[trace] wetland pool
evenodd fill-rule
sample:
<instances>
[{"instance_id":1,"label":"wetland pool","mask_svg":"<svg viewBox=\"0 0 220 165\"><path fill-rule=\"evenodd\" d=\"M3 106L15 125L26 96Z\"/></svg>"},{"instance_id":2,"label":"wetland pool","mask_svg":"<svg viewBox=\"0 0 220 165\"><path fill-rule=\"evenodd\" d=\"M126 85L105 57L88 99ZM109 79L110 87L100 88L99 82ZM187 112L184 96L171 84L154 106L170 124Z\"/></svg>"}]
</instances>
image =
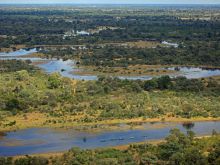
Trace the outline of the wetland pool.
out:
<instances>
[{"instance_id":1,"label":"wetland pool","mask_svg":"<svg viewBox=\"0 0 220 165\"><path fill-rule=\"evenodd\" d=\"M57 72L61 74L62 76L67 77L78 80L95 80L97 79L97 75L80 75L76 73L79 69L78 69L74 60L51 59L48 59L36 57L30 57L26 56L37 52L37 48L34 48L30 49L23 49L12 52L6 52L8 53L0 52L0 60L13 59L22 60L29 60L37 64L34 64L45 71L45 72L50 73ZM220 74L220 69L214 69L195 67L188 67L180 66L182 67L178 67L178 72L174 74L167 74L171 77L184 76L189 79L198 78L202 78L214 76L219 76ZM117 76L122 79L136 80L140 79L141 80L149 80L153 78L154 77L159 77L157 76L142 75L140 76ZM162 68L162 69L171 70L175 70L175 67L170 67L166 68Z\"/></svg>"}]
</instances>

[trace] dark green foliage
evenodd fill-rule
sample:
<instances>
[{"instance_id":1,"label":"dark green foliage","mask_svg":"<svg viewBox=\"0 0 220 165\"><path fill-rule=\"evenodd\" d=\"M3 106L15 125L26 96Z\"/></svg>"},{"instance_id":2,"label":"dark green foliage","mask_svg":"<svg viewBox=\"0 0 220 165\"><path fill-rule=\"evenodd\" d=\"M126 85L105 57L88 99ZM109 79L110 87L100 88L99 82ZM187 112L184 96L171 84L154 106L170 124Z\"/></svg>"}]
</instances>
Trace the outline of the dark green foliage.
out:
<instances>
[{"instance_id":1,"label":"dark green foliage","mask_svg":"<svg viewBox=\"0 0 220 165\"><path fill-rule=\"evenodd\" d=\"M113 67L125 67L129 65L144 64L152 65L156 65L160 64L165 65L169 65L173 64L180 65L208 65L219 66L220 61L219 54L219 48L214 48L214 44L210 44L205 42L200 43L196 42L195 44L182 48L169 48L157 47L156 49L146 48L126 48L110 47L99 49L92 48L94 54L85 53L80 57L83 65L101 66L106 67L106 66ZM121 59L116 61L115 59ZM127 60L131 58L133 60Z\"/></svg>"},{"instance_id":2,"label":"dark green foliage","mask_svg":"<svg viewBox=\"0 0 220 165\"><path fill-rule=\"evenodd\" d=\"M158 78L157 82L158 80L158 88L162 90L165 89L170 89L172 85L171 78L168 76L163 76L159 78Z\"/></svg>"},{"instance_id":3,"label":"dark green foliage","mask_svg":"<svg viewBox=\"0 0 220 165\"><path fill-rule=\"evenodd\" d=\"M65 58L66 59L80 57L80 64L98 66L125 66L137 64L163 64L214 65L219 66L220 62L219 53L219 39L220 23L218 17L219 9L218 5L207 8L199 6L195 8L188 8L177 6L170 8L160 6L156 8L141 7L128 9L126 8L121 9L116 7L111 10L100 10L100 8L80 8L80 10L67 10L63 6L59 11L55 8L50 9L46 8L39 8L39 10L26 10L26 8L15 9L7 8L0 10L0 35L6 35L7 37L0 37L0 48L11 47L9 46L19 44L34 45L71 45L66 50L60 49L48 51L43 50L47 57ZM156 49L148 48L133 48L108 45L103 47L103 43L123 43L129 41L140 41L155 41L159 42L164 41L178 42L179 48L167 47L157 47ZM73 30L86 30L99 28L101 26L107 28L88 36L71 36L63 38L64 33ZM71 49L72 45L83 45L87 46L88 50L78 51ZM207 19L203 20L205 14L210 15L210 20ZM121 59L115 62L116 57ZM116 27L116 29L112 29L108 27ZM189 19L181 19L186 17ZM175 8L175 13L172 12ZM133 60L128 60L130 58Z\"/></svg>"},{"instance_id":4,"label":"dark green foliage","mask_svg":"<svg viewBox=\"0 0 220 165\"><path fill-rule=\"evenodd\" d=\"M157 79L154 78L154 79L147 81L145 81L144 86L143 85L144 90L150 91L151 90L159 88L158 87L158 83Z\"/></svg>"},{"instance_id":5,"label":"dark green foliage","mask_svg":"<svg viewBox=\"0 0 220 165\"><path fill-rule=\"evenodd\" d=\"M51 89L54 89L60 87L61 83L61 77L58 73L54 73L50 75L49 76L48 81L49 85L47 86Z\"/></svg>"},{"instance_id":6,"label":"dark green foliage","mask_svg":"<svg viewBox=\"0 0 220 165\"><path fill-rule=\"evenodd\" d=\"M70 164L80 165L82 164L89 165L93 164L98 165L111 165L124 164L128 164L130 165L135 164L134 159L133 161L132 156L129 152L125 151L122 151L114 149L109 149L85 150L81 150L77 148L72 148L68 153L64 154L63 158L65 159L61 160L57 160L57 162L56 162L58 165L63 163Z\"/></svg>"},{"instance_id":7,"label":"dark green foliage","mask_svg":"<svg viewBox=\"0 0 220 165\"><path fill-rule=\"evenodd\" d=\"M30 64L30 61L13 60L0 60L0 73L7 72L13 72L22 70L26 70L30 72L31 71L35 70L37 69L33 66L28 64Z\"/></svg>"},{"instance_id":8,"label":"dark green foliage","mask_svg":"<svg viewBox=\"0 0 220 165\"><path fill-rule=\"evenodd\" d=\"M6 109L11 110L13 110L20 109L19 102L17 99L13 98L13 99L7 101L6 105Z\"/></svg>"},{"instance_id":9,"label":"dark green foliage","mask_svg":"<svg viewBox=\"0 0 220 165\"><path fill-rule=\"evenodd\" d=\"M208 157L208 162L212 165L217 165L220 161L220 142L216 142L218 143L214 144L213 149L210 153Z\"/></svg>"},{"instance_id":10,"label":"dark green foliage","mask_svg":"<svg viewBox=\"0 0 220 165\"><path fill-rule=\"evenodd\" d=\"M40 157L36 157L26 156L26 157L15 160L14 165L48 165L49 163L49 162L46 158Z\"/></svg>"},{"instance_id":11,"label":"dark green foliage","mask_svg":"<svg viewBox=\"0 0 220 165\"><path fill-rule=\"evenodd\" d=\"M12 165L13 163L12 162L12 158L8 157L9 158L1 157L0 158L0 165Z\"/></svg>"},{"instance_id":12,"label":"dark green foliage","mask_svg":"<svg viewBox=\"0 0 220 165\"><path fill-rule=\"evenodd\" d=\"M178 77L173 81L175 81L175 85L174 85L173 89L179 91L193 91L198 92L203 90L204 89L204 85L202 81L197 79L193 79L191 80L184 77Z\"/></svg>"},{"instance_id":13,"label":"dark green foliage","mask_svg":"<svg viewBox=\"0 0 220 165\"><path fill-rule=\"evenodd\" d=\"M140 165L147 165L145 164L149 165L153 164L157 164L158 160L157 156L156 155L149 152L145 152L147 153L142 154L140 160Z\"/></svg>"},{"instance_id":14,"label":"dark green foliage","mask_svg":"<svg viewBox=\"0 0 220 165\"><path fill-rule=\"evenodd\" d=\"M207 159L204 157L199 149L195 147L191 147L193 148L188 148L183 151L184 153L183 157L184 157L183 161L182 162L183 165L207 165Z\"/></svg>"}]
</instances>

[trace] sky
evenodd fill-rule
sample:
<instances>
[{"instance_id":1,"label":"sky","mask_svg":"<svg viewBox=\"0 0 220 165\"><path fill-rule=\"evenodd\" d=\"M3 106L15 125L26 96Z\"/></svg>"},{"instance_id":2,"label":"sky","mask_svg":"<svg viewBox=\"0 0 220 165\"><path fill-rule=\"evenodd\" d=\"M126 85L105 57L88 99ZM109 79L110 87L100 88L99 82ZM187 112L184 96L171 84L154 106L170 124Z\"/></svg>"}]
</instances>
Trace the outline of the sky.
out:
<instances>
[{"instance_id":1,"label":"sky","mask_svg":"<svg viewBox=\"0 0 220 165\"><path fill-rule=\"evenodd\" d=\"M64 3L83 4L220 4L220 0L0 0L0 4L39 4L51 4Z\"/></svg>"}]
</instances>

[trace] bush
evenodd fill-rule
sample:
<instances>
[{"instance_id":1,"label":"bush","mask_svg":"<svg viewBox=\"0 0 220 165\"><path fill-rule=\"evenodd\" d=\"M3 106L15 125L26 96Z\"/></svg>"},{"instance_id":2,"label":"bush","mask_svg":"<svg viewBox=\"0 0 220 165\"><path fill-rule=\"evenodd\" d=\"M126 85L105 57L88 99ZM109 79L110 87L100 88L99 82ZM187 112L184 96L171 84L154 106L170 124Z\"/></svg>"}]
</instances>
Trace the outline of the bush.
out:
<instances>
[{"instance_id":1,"label":"bush","mask_svg":"<svg viewBox=\"0 0 220 165\"><path fill-rule=\"evenodd\" d=\"M48 165L49 163L49 162L46 158L40 157L34 157L26 156L25 158L21 158L16 160L15 161L14 165Z\"/></svg>"},{"instance_id":2,"label":"bush","mask_svg":"<svg viewBox=\"0 0 220 165\"><path fill-rule=\"evenodd\" d=\"M48 88L53 89L59 88L60 87L62 83L61 84L62 80L61 82L62 78L59 73L54 73L50 75L49 74L48 83Z\"/></svg>"}]
</instances>

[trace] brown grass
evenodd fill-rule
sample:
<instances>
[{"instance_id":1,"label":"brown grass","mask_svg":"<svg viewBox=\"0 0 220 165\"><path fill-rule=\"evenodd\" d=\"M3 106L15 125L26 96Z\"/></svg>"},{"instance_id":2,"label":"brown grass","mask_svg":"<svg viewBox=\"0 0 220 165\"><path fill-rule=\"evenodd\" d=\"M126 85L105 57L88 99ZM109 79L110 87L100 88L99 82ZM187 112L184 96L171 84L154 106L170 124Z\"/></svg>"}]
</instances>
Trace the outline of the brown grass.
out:
<instances>
[{"instance_id":1,"label":"brown grass","mask_svg":"<svg viewBox=\"0 0 220 165\"><path fill-rule=\"evenodd\" d=\"M167 116L162 117L158 118L145 119L141 118L127 119L121 119L107 120L96 122L85 123L73 122L68 122L69 119L71 119L83 117L83 115L76 116L72 116L58 117L52 117L45 113L34 112L32 113L28 113L24 115L19 115L7 117L5 119L5 123L8 123L12 121L16 121L16 125L14 126L0 127L0 131L9 131L28 128L39 127L48 127L59 128L64 127L69 128L77 126L93 126L98 124L109 125L108 127L101 129L103 128L92 129L92 127L90 131L101 131L104 129L116 129L120 128L118 126L114 126L114 124L125 123L133 123L132 128L136 129L140 129L144 128L139 125L135 125L135 123L156 122L161 122L162 120L168 122L183 122L204 121L220 121L220 118L215 118L207 117L209 118L200 117L188 119L184 118L167 117ZM57 124L51 123L46 123L47 120L64 120L67 122L63 123L55 123ZM122 128L125 129L130 129L130 126L129 126Z\"/></svg>"}]
</instances>

